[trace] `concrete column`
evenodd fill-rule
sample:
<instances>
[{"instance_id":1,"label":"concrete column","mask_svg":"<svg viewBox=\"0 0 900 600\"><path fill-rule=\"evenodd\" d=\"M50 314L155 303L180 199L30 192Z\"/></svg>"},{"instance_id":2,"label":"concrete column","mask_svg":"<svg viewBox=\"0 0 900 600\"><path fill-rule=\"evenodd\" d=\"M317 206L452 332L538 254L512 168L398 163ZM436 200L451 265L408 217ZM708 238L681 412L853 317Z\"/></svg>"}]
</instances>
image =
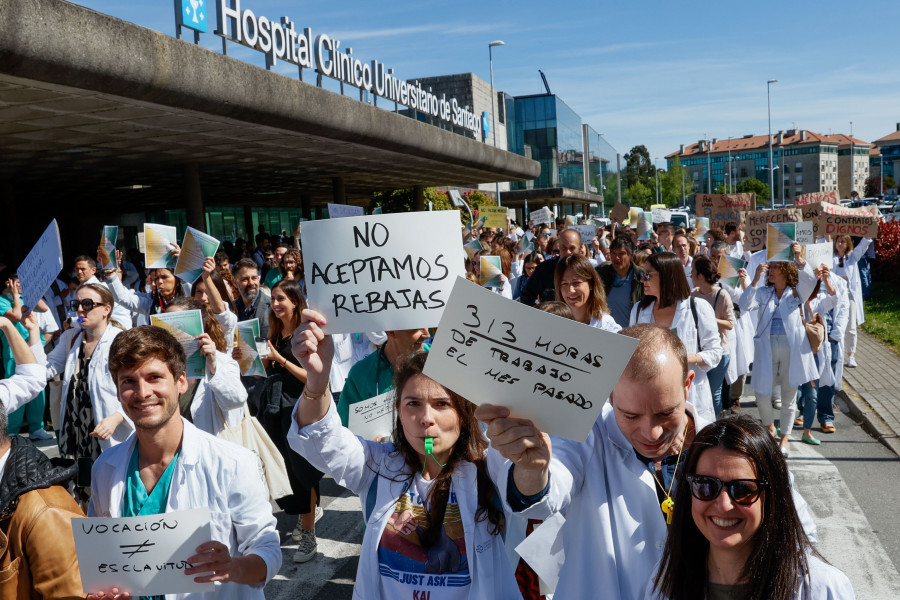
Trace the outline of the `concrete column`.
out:
<instances>
[{"instance_id":1,"label":"concrete column","mask_svg":"<svg viewBox=\"0 0 900 600\"><path fill-rule=\"evenodd\" d=\"M20 261L24 256L20 232L21 225L18 221L19 212L12 183L8 181L0 181L0 206L4 206L4 216L0 230L1 237L0 242L0 248L1 254L13 269L17 265L12 261Z\"/></svg>"},{"instance_id":2,"label":"concrete column","mask_svg":"<svg viewBox=\"0 0 900 600\"><path fill-rule=\"evenodd\" d=\"M589 204L587 203L582 203L581 207L581 211L584 216L586 219L589 215Z\"/></svg>"},{"instance_id":3,"label":"concrete column","mask_svg":"<svg viewBox=\"0 0 900 600\"><path fill-rule=\"evenodd\" d=\"M332 177L333 201L336 204L347 204L344 177Z\"/></svg>"},{"instance_id":4,"label":"concrete column","mask_svg":"<svg viewBox=\"0 0 900 600\"><path fill-rule=\"evenodd\" d=\"M186 211L186 217L187 225L201 231L206 232L206 226L205 211L202 197L200 180L199 165L195 163L190 163L185 165L184 170L184 192Z\"/></svg>"},{"instance_id":5,"label":"concrete column","mask_svg":"<svg viewBox=\"0 0 900 600\"><path fill-rule=\"evenodd\" d=\"M311 197L307 194L301 194L300 198L302 215L305 219L310 220L312 219L311 202Z\"/></svg>"},{"instance_id":6,"label":"concrete column","mask_svg":"<svg viewBox=\"0 0 900 600\"><path fill-rule=\"evenodd\" d=\"M418 211L424 211L425 209L424 186L414 186L413 190L414 194L414 199L413 210Z\"/></svg>"}]
</instances>

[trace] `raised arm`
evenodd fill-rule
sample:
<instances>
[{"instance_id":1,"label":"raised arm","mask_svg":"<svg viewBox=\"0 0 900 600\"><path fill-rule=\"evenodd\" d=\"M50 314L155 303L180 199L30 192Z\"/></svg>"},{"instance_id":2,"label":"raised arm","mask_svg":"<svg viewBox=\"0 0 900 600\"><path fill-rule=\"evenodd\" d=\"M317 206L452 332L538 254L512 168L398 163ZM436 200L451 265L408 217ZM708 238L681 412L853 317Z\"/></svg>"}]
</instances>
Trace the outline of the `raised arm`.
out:
<instances>
[{"instance_id":1,"label":"raised arm","mask_svg":"<svg viewBox=\"0 0 900 600\"><path fill-rule=\"evenodd\" d=\"M301 322L292 335L292 352L306 372L306 385L299 401L299 408L295 413L298 427L302 428L319 421L327 414L331 401L330 396L326 394L334 352L333 340L322 329L326 323L325 317L316 311L307 309L301 312Z\"/></svg>"}]
</instances>

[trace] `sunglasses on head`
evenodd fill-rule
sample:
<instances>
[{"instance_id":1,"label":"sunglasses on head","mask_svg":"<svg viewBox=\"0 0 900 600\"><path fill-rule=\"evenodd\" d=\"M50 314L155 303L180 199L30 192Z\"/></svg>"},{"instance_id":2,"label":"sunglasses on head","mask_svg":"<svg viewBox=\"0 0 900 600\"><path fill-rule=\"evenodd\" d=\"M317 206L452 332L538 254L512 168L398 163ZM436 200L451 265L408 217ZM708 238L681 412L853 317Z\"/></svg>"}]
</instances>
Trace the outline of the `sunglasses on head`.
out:
<instances>
[{"instance_id":1,"label":"sunglasses on head","mask_svg":"<svg viewBox=\"0 0 900 600\"><path fill-rule=\"evenodd\" d=\"M78 300L77 299L69 301L69 308L74 311L78 310L79 306L83 308L86 311L91 311L94 307L99 306L105 306L106 304L93 301L92 299L88 299Z\"/></svg>"},{"instance_id":2,"label":"sunglasses on head","mask_svg":"<svg viewBox=\"0 0 900 600\"><path fill-rule=\"evenodd\" d=\"M648 271L644 270L643 272L642 270L639 276L641 281L648 281L651 279L652 273Z\"/></svg>"},{"instance_id":3,"label":"sunglasses on head","mask_svg":"<svg viewBox=\"0 0 900 600\"><path fill-rule=\"evenodd\" d=\"M733 502L742 505L751 505L758 500L763 489L768 486L767 481L751 479L738 479L724 482L716 477L693 474L688 474L686 478L690 486L691 493L696 499L707 502L715 500L724 488Z\"/></svg>"}]
</instances>

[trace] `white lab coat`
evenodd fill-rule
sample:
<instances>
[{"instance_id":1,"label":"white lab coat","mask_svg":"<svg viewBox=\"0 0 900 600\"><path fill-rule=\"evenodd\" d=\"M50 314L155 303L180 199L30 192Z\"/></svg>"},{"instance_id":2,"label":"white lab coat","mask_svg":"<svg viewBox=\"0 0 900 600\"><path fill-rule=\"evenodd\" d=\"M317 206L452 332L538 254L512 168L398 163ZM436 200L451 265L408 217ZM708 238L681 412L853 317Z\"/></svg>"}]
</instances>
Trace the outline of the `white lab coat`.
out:
<instances>
[{"instance_id":1,"label":"white lab coat","mask_svg":"<svg viewBox=\"0 0 900 600\"><path fill-rule=\"evenodd\" d=\"M773 286L767 286L760 280L758 289L750 285L745 289L740 301L741 311L755 311L757 315L757 330L754 337L754 363L751 381L751 387L756 393L767 396L772 394L774 378L772 371L772 355L770 337L771 322L775 312L777 299ZM782 320L791 352L789 375L789 382L792 387L798 387L807 382L818 379L818 374L800 310L801 300L790 286L784 290L777 308ZM814 277L808 263L799 273L799 277Z\"/></svg>"},{"instance_id":2,"label":"white lab coat","mask_svg":"<svg viewBox=\"0 0 900 600\"><path fill-rule=\"evenodd\" d=\"M750 373L750 366L753 361L753 342L754 328L752 318L752 313L741 313L733 329L728 331L728 338L731 356L726 376L726 380L731 384L739 377ZM732 303L739 306L739 302L743 292L741 287L735 288L720 282L720 287L727 292Z\"/></svg>"},{"instance_id":3,"label":"white lab coat","mask_svg":"<svg viewBox=\"0 0 900 600\"><path fill-rule=\"evenodd\" d=\"M13 376L0 380L0 406L8 414L25 405L37 396L46 385L45 368L43 364L18 364ZM31 348L37 357L37 351L40 349L40 356L44 356L40 346L35 346ZM42 358L38 357L40 363Z\"/></svg>"},{"instance_id":4,"label":"white lab coat","mask_svg":"<svg viewBox=\"0 0 900 600\"><path fill-rule=\"evenodd\" d=\"M118 309L122 307L138 315L149 315L153 313L154 303L154 295L149 293L140 292L136 292L124 286L117 276L114 275L108 278L108 287L114 299Z\"/></svg>"},{"instance_id":5,"label":"white lab coat","mask_svg":"<svg viewBox=\"0 0 900 600\"><path fill-rule=\"evenodd\" d=\"M117 389L109 370L109 352L113 339L123 331L110 323L106 328L93 352L88 369L88 386L95 424L117 412L121 413L125 417L109 439L99 441L102 452L126 440L133 431L133 424L125 414L118 399ZM83 336L88 335L78 327L63 332L57 345L47 357L45 379L49 380L62 372L62 398L58 423L61 429L65 420L66 400L77 365L79 349Z\"/></svg>"},{"instance_id":6,"label":"white lab coat","mask_svg":"<svg viewBox=\"0 0 900 600\"><path fill-rule=\"evenodd\" d=\"M223 331L226 343L226 347L224 352L230 356L234 347L235 333L238 321L237 316L226 307L225 312L218 314L213 313L213 315L220 325Z\"/></svg>"},{"instance_id":7,"label":"white lab coat","mask_svg":"<svg viewBox=\"0 0 900 600\"><path fill-rule=\"evenodd\" d=\"M622 330L622 328L613 318L610 314L603 313L600 319L592 316L588 326L616 333Z\"/></svg>"},{"instance_id":8,"label":"white lab coat","mask_svg":"<svg viewBox=\"0 0 900 600\"><path fill-rule=\"evenodd\" d=\"M205 593L165 595L167 599L213 600L264 599L263 586L278 573L282 562L280 542L259 458L243 447L215 438L183 420L184 428L180 455L173 474L165 513L198 508L210 508L211 539L227 545L232 556L255 554L264 560L268 569L265 582L253 586L231 583L217 584L215 591ZM124 443L102 454L92 468L92 494L88 515L92 517L120 517L127 478L127 471L137 438L133 435Z\"/></svg>"},{"instance_id":9,"label":"white lab coat","mask_svg":"<svg viewBox=\"0 0 900 600\"><path fill-rule=\"evenodd\" d=\"M240 367L234 359L222 352L216 351L216 372L211 378L207 373L199 382L190 407L193 424L202 431L215 435L224 429L223 417L229 426L239 425L243 417L243 408L248 396L246 389L241 381Z\"/></svg>"},{"instance_id":10,"label":"white lab coat","mask_svg":"<svg viewBox=\"0 0 900 600\"><path fill-rule=\"evenodd\" d=\"M322 420L301 429L297 427L295 409L287 438L291 448L303 456L316 468L332 476L338 484L359 495L363 507L371 507L362 544L353 596L354 600L379 599L380 579L378 549L383 532L396 506L398 499L409 486L411 475L401 454L394 452L394 445L363 441L341 425L334 403L330 404L328 412ZM472 600L492 600L521 599L513 568L509 563L502 537L490 534L488 521L475 522L477 507L476 466L468 462L461 462L455 467L452 479L462 521L471 582L468 598ZM489 452L487 468L493 479L503 459L496 452ZM370 496L376 476L374 499Z\"/></svg>"},{"instance_id":11,"label":"white lab coat","mask_svg":"<svg viewBox=\"0 0 900 600\"><path fill-rule=\"evenodd\" d=\"M863 300L860 275L859 276L858 262L865 254L868 248L873 241L864 237L850 254L844 258L844 267L839 266L840 260L836 253L833 256L833 263L832 272L840 276L845 278L849 285L850 296L856 304L857 320L858 325L865 323Z\"/></svg>"},{"instance_id":12,"label":"white lab coat","mask_svg":"<svg viewBox=\"0 0 900 600\"><path fill-rule=\"evenodd\" d=\"M697 315L697 326L695 324L691 308L691 298L686 298L677 302L671 328L676 329L678 337L683 343L688 354L700 354L706 366L695 366L691 367L695 374L689 397L689 401L696 409L699 416L706 422L715 421L715 416L711 392L707 376L707 371L717 366L722 358L722 347L714 310L708 302L694 299ZM634 305L631 312L630 325L641 323L654 323L653 310L656 300L654 300L642 311L639 303ZM699 327L700 346L698 349L698 325Z\"/></svg>"}]
</instances>

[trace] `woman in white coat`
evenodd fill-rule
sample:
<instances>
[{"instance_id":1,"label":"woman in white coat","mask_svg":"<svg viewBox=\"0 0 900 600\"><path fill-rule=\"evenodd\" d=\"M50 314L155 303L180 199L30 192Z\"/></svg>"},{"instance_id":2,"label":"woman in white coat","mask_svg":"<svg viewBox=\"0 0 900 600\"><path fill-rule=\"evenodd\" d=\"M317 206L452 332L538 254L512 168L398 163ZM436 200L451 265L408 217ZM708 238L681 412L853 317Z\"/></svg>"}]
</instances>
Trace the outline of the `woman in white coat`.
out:
<instances>
[{"instance_id":1,"label":"woman in white coat","mask_svg":"<svg viewBox=\"0 0 900 600\"><path fill-rule=\"evenodd\" d=\"M230 297L225 281L216 268L215 262L212 257L206 257L201 274L193 284L190 297L198 301L210 311L219 323L224 333L225 345L224 353L231 354L234 347L235 333L238 321L236 308Z\"/></svg>"},{"instance_id":2,"label":"woman in white coat","mask_svg":"<svg viewBox=\"0 0 900 600\"><path fill-rule=\"evenodd\" d=\"M796 413L795 395L800 385L818 378L819 373L805 330L802 307L803 301L795 291L801 275L810 280L810 285L814 286L812 270L799 272L797 267L806 268L806 262L800 255L800 244L793 243L797 264L785 262L762 263L757 267L753 281L748 283L748 276L745 270L741 270L744 292L740 301L741 311L756 311L757 324L754 346L755 359L751 376L751 386L754 391L762 422L772 435L776 435L771 399L775 386L780 387L782 402L780 411L781 443L781 452L787 457L789 439Z\"/></svg>"},{"instance_id":3,"label":"woman in white coat","mask_svg":"<svg viewBox=\"0 0 900 600\"><path fill-rule=\"evenodd\" d=\"M574 320L593 327L616 333L622 329L610 314L604 287L596 270L588 258L574 254L561 259L557 264L554 274L556 300L563 302L571 309Z\"/></svg>"},{"instance_id":4,"label":"woman in white coat","mask_svg":"<svg viewBox=\"0 0 900 600\"><path fill-rule=\"evenodd\" d=\"M54 421L59 424L59 447L63 457L93 463L101 452L126 440L134 428L125 415L118 400L117 390L108 370L109 349L113 340L122 330L121 325L110 319L113 303L112 295L107 288L98 284L83 284L77 290L69 308L77 312L79 326L65 331L54 349L47 357L46 378L51 379L62 372L62 398L59 419ZM76 488L79 499L85 503L90 497L89 488ZM80 469L88 467L79 462Z\"/></svg>"},{"instance_id":5,"label":"woman in white coat","mask_svg":"<svg viewBox=\"0 0 900 600\"><path fill-rule=\"evenodd\" d=\"M327 389L333 344L320 328L326 320L318 313L305 309L301 325L293 336L293 351L307 372L307 385L295 409L288 439L292 449L335 478L336 482L361 496L366 526L354 590L353 599L390 599L437 596L446 599L504 600L521 598L500 534L504 527L504 516L488 472L492 467L486 457L488 445L474 416L474 405L422 374L426 353L410 354L395 370L395 426L392 443L381 444L363 440L342 426Z\"/></svg>"},{"instance_id":6,"label":"woman in white coat","mask_svg":"<svg viewBox=\"0 0 900 600\"><path fill-rule=\"evenodd\" d=\"M846 353L848 367L855 368L857 364L855 357L857 338L857 326L865 322L861 282L858 267L858 262L865 254L872 241L864 237L854 249L850 235L841 235L836 237L833 243L834 250L832 271L847 281L849 287L850 307L850 313L845 334L844 344Z\"/></svg>"},{"instance_id":7,"label":"woman in white coat","mask_svg":"<svg viewBox=\"0 0 900 600\"><path fill-rule=\"evenodd\" d=\"M630 324L651 323L673 330L685 346L688 354L688 364L695 374L688 399L705 422L716 420L711 392L706 372L717 366L722 356L721 342L715 313L709 303L691 298L681 261L674 253L662 252L650 256L643 264L641 277L644 288L644 299L632 308Z\"/></svg>"}]
</instances>

